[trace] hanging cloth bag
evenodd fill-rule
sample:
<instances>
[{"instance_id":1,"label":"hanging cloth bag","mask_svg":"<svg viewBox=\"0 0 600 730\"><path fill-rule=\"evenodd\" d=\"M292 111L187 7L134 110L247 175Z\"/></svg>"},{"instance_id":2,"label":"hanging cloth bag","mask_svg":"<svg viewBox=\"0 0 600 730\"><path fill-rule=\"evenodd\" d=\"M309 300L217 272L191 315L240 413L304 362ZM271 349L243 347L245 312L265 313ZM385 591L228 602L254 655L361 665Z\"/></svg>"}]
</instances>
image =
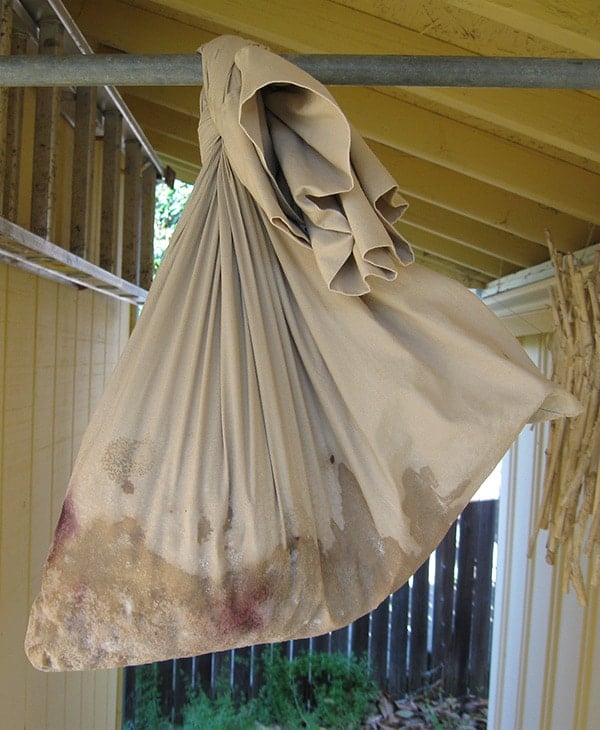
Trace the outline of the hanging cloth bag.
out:
<instances>
[{"instance_id":1,"label":"hanging cloth bag","mask_svg":"<svg viewBox=\"0 0 600 730\"><path fill-rule=\"evenodd\" d=\"M345 625L372 609L405 582L430 553L527 421L577 414L578 403L539 374L516 340L473 294L459 284L412 262L411 248L391 225L407 208L394 183L320 83L262 47L233 37L222 37L202 48L204 76L199 132L203 166L139 320L83 438L29 622L25 648L33 665L44 670L89 669L136 664L324 633Z\"/></svg>"}]
</instances>

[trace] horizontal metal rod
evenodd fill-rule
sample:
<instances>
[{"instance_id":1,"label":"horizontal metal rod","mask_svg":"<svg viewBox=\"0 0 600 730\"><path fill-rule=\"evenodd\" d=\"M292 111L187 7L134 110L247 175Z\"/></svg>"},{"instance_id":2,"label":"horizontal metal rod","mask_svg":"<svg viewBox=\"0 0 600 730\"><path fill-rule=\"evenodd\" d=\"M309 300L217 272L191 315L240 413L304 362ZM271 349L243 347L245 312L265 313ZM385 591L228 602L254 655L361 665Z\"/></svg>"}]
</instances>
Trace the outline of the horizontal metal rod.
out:
<instances>
[{"instance_id":1,"label":"horizontal metal rod","mask_svg":"<svg viewBox=\"0 0 600 730\"><path fill-rule=\"evenodd\" d=\"M600 89L600 59L427 56L365 55L287 55L288 59L325 84L363 86L408 86ZM88 55L66 55L61 57L13 56L0 58L0 86L89 86L112 85L143 86L147 85L192 86L200 85L202 80L201 59L199 54L177 55L92 54Z\"/></svg>"}]
</instances>

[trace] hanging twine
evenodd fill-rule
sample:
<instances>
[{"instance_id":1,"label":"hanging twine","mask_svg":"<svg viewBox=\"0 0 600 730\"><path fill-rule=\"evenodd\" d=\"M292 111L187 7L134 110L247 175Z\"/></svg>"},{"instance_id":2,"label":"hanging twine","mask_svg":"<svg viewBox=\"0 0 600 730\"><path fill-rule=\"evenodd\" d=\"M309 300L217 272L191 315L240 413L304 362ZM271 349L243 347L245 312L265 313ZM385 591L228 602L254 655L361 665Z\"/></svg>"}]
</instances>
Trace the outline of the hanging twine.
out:
<instances>
[{"instance_id":1,"label":"hanging twine","mask_svg":"<svg viewBox=\"0 0 600 730\"><path fill-rule=\"evenodd\" d=\"M600 252L596 253L594 264L586 276L571 254L557 252L548 234L548 243L556 277L551 293L551 303L555 326L552 350L553 360L553 379L578 398L585 410L575 419L558 419L551 422L542 502L530 548L530 556L539 529L548 530L546 561L553 566L560 551L565 563L561 588L568 593L571 583L582 605L586 605L587 589L600 584L600 278ZM584 577L582 566L585 556L589 561L588 582Z\"/></svg>"}]
</instances>

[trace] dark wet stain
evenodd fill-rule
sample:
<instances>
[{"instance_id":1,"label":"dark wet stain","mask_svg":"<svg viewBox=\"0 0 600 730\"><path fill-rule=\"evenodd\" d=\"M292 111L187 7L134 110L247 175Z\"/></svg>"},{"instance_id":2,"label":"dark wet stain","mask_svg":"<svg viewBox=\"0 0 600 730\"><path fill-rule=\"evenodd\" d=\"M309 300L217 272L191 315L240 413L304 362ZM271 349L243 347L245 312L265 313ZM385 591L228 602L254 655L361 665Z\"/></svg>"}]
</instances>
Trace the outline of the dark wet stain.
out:
<instances>
[{"instance_id":1,"label":"dark wet stain","mask_svg":"<svg viewBox=\"0 0 600 730\"><path fill-rule=\"evenodd\" d=\"M132 475L142 476L148 472L154 464L154 459L152 450L147 442L119 437L110 442L107 446L101 460L102 465L111 480L120 486L124 493L132 494L134 490L133 484L131 479Z\"/></svg>"},{"instance_id":2,"label":"dark wet stain","mask_svg":"<svg viewBox=\"0 0 600 730\"><path fill-rule=\"evenodd\" d=\"M335 457L332 453L329 460L331 464L335 464L336 460L335 461Z\"/></svg>"},{"instance_id":3,"label":"dark wet stain","mask_svg":"<svg viewBox=\"0 0 600 730\"><path fill-rule=\"evenodd\" d=\"M403 473L402 480L403 490L401 496L402 506L410 522L411 531L416 540L421 543L426 541L428 534L440 520L440 516L445 513L445 506L437 492L439 486L434 474L428 465L417 471L408 467Z\"/></svg>"},{"instance_id":4,"label":"dark wet stain","mask_svg":"<svg viewBox=\"0 0 600 730\"><path fill-rule=\"evenodd\" d=\"M209 521L206 517L202 516L198 521L197 526L197 542L200 544L207 540L210 535L213 531Z\"/></svg>"}]
</instances>

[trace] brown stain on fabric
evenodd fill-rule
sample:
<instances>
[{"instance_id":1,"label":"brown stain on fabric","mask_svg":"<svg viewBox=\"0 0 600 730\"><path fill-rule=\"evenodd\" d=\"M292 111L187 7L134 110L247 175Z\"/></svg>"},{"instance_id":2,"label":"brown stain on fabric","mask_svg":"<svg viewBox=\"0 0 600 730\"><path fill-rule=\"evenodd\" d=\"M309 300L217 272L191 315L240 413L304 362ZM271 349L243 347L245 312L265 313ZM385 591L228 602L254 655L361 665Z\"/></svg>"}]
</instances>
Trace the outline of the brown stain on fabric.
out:
<instances>
[{"instance_id":1,"label":"brown stain on fabric","mask_svg":"<svg viewBox=\"0 0 600 730\"><path fill-rule=\"evenodd\" d=\"M431 532L433 526L446 511L445 506L438 494L439 485L432 470L428 465L417 471L408 467L404 472L402 478L403 490L401 496L402 507L408 519L411 532L418 543L422 543Z\"/></svg>"},{"instance_id":2,"label":"brown stain on fabric","mask_svg":"<svg viewBox=\"0 0 600 730\"><path fill-rule=\"evenodd\" d=\"M134 494L135 488L131 476L142 476L149 472L155 463L154 451L149 442L119 437L109 442L105 449L101 461L102 466L111 480L120 486L124 494Z\"/></svg>"},{"instance_id":3,"label":"brown stain on fabric","mask_svg":"<svg viewBox=\"0 0 600 730\"><path fill-rule=\"evenodd\" d=\"M265 643L270 637L289 634L299 616L297 609L290 610L290 598L303 595L310 596L306 583L294 587L290 581L290 556L282 545L261 564L230 567L219 584L207 576L191 574L173 565L147 547L140 525L130 517L115 523L96 520L74 540L60 542L56 547L54 564L44 575L42 589L32 608L26 640L26 651L33 665L42 670L92 669L146 663L161 658L201 654L256 643ZM308 566L303 566L302 576L313 576ZM299 615L303 626L311 615Z\"/></svg>"},{"instance_id":4,"label":"brown stain on fabric","mask_svg":"<svg viewBox=\"0 0 600 730\"><path fill-rule=\"evenodd\" d=\"M199 519L197 523L197 543L201 544L207 540L213 531L210 522L206 517L202 516Z\"/></svg>"}]
</instances>

